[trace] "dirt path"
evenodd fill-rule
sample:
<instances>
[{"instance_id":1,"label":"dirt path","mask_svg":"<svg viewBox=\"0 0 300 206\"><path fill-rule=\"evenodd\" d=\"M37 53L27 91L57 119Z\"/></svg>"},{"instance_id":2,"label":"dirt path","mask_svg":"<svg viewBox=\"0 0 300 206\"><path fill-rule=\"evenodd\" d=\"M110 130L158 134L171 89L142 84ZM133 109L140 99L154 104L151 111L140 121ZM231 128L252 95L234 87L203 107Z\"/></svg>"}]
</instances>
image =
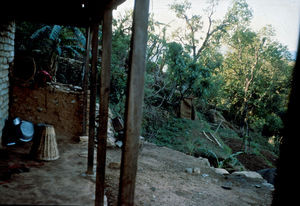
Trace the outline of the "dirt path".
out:
<instances>
[{"instance_id":1,"label":"dirt path","mask_svg":"<svg viewBox=\"0 0 300 206\"><path fill-rule=\"evenodd\" d=\"M145 143L144 147L139 156L135 203L138 205L152 206L161 205L183 206L181 205L194 206L208 205L219 206L268 205L270 205L272 197L270 189L262 184L263 180L254 180L230 175L226 178L223 176L215 173L213 169L208 166L206 160L201 158L195 158L167 148L159 147L149 143ZM87 147L86 143L81 143L77 144L64 141L62 138L58 138L59 150L61 155L61 159L51 162L38 162L23 158L28 151L29 146L18 148L13 148L6 152L8 158L0 160L3 169L3 165L23 164L28 167L30 171L17 174L13 174L11 179L7 181L0 181L0 204L26 204L37 205L41 204L72 205L93 205L94 201L95 178L82 175L86 169L86 163ZM119 175L119 170L107 168L106 173L106 178L107 186L106 193L108 197L109 205L116 205L118 189ZM107 166L112 162L119 162L121 153L120 149L109 149L107 156ZM196 168L200 168L200 174L190 174L184 171L187 168ZM229 186L230 190L221 187L225 185Z\"/></svg>"},{"instance_id":2,"label":"dirt path","mask_svg":"<svg viewBox=\"0 0 300 206\"><path fill-rule=\"evenodd\" d=\"M139 157L136 192L136 204L148 206L175 205L181 205L198 206L203 205L224 206L228 205L232 206L253 205L271 205L271 190L265 187L257 188L256 186L261 184L263 180L255 180L229 175L226 180L224 176L215 173L215 171L207 165L207 160L200 158L195 158L173 150L163 147L159 147L148 143L144 147ZM107 194L112 205L116 205L116 200L117 190L119 170L109 169L107 171L109 185ZM120 151L110 151L108 158L108 162L115 162L119 161L120 155ZM189 174L185 172L185 168L196 168L201 170L200 174ZM221 187L225 185L230 185L231 190L226 190Z\"/></svg>"}]
</instances>

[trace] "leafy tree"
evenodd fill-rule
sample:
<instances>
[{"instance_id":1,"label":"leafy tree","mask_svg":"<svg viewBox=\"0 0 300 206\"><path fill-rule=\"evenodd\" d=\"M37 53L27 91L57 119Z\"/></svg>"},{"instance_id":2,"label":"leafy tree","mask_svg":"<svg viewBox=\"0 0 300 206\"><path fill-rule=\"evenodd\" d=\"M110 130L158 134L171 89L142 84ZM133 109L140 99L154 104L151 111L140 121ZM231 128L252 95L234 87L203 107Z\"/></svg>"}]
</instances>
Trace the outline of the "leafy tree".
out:
<instances>
[{"instance_id":1,"label":"leafy tree","mask_svg":"<svg viewBox=\"0 0 300 206\"><path fill-rule=\"evenodd\" d=\"M252 13L245 1L234 1L232 6L227 12L223 20L215 20L214 17L215 11L218 5L218 0L213 0L209 1L208 6L204 11L208 20L208 26L206 31L204 27L204 17L198 14L188 15L188 12L191 8L191 3L187 0L184 1L179 3L175 1L174 3L170 5L170 8L176 15L180 19L185 23L185 27L178 29L174 35L176 42L168 43L165 58L168 68L166 77L169 89L171 93L169 97L174 97L173 102L178 105L180 100L188 96L198 97L205 100L212 99L213 94L217 91L220 79L213 75L215 70L222 64L223 58L220 52L220 44L225 35L236 28L238 24L242 24L246 25L252 16ZM215 84L212 84L213 80Z\"/></svg>"},{"instance_id":2,"label":"leafy tree","mask_svg":"<svg viewBox=\"0 0 300 206\"><path fill-rule=\"evenodd\" d=\"M113 110L116 114L123 115L125 111L124 110L126 91L127 82L128 60L129 49L130 47L131 29L132 11L126 11L124 14L120 14L118 18L113 20L112 48L111 73L111 84L110 97L110 101L113 106Z\"/></svg>"},{"instance_id":3,"label":"leafy tree","mask_svg":"<svg viewBox=\"0 0 300 206\"><path fill-rule=\"evenodd\" d=\"M273 31L271 27L266 27L258 32L254 32L248 28L242 27L236 30L231 37L227 39L228 45L228 51L225 57L221 74L224 79L225 84L223 89L226 96L223 99L224 104L234 116L238 124L244 127L245 135L247 135L249 127L261 132L263 127L268 126L272 134L278 134L279 130L282 126L280 116L284 111L289 85L288 87L291 68L290 63L290 57L286 47L277 42L272 40Z\"/></svg>"},{"instance_id":4,"label":"leafy tree","mask_svg":"<svg viewBox=\"0 0 300 206\"><path fill-rule=\"evenodd\" d=\"M252 16L252 12L249 8L245 0L237 0L233 1L233 5L227 12L223 20L215 20L214 16L219 0L211 0L208 2L208 6L204 11L208 20L208 26L206 31L204 31L204 17L198 14L196 15L194 14L190 16L186 13L191 9L192 4L188 0L184 0L184 1L180 3L176 2L170 5L170 9L176 14L176 17L184 21L186 26L185 28L180 28L176 31L174 36L178 41L182 43L187 51L192 54L193 61L196 62L200 57L202 52L206 49L214 45L218 45L220 41L222 36L231 29L237 26L235 25L247 24Z\"/></svg>"}]
</instances>

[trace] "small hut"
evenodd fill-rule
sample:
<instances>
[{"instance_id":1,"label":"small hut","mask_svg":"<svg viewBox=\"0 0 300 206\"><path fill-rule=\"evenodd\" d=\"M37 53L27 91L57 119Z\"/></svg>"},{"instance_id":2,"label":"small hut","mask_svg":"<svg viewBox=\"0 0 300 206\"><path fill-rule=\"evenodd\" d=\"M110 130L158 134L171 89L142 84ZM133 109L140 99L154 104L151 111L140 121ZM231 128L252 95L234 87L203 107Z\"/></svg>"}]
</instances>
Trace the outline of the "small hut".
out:
<instances>
[{"instance_id":1,"label":"small hut","mask_svg":"<svg viewBox=\"0 0 300 206\"><path fill-rule=\"evenodd\" d=\"M191 120L195 120L196 116L195 108L193 104L193 101L194 97L192 96L188 96L190 97L183 98L180 102L180 110L179 108L180 114L180 118L191 119Z\"/></svg>"}]
</instances>

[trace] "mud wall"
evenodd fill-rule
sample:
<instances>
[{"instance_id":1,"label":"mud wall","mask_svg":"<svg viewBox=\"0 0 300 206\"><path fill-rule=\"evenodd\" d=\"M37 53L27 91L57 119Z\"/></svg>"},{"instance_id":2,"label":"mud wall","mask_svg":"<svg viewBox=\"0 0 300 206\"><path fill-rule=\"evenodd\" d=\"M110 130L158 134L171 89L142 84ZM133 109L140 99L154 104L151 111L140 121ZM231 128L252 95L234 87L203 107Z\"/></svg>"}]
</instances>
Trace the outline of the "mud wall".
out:
<instances>
[{"instance_id":1,"label":"mud wall","mask_svg":"<svg viewBox=\"0 0 300 206\"><path fill-rule=\"evenodd\" d=\"M77 139L82 135L83 107L83 97L81 88L75 90L61 84L49 84L45 87L39 88L22 87L17 85L12 85L12 96L10 110L11 117L20 117L21 119L30 121L34 123L44 123L53 125L57 135L63 135L68 138Z\"/></svg>"}]
</instances>

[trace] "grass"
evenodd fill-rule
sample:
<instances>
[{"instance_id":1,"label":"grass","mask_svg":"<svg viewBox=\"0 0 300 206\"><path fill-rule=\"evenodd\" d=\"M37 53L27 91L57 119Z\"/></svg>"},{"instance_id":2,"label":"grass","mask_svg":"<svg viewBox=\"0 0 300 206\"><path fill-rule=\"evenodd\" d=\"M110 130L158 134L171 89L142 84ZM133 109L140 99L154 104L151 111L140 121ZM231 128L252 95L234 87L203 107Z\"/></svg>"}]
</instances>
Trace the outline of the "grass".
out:
<instances>
[{"instance_id":1,"label":"grass","mask_svg":"<svg viewBox=\"0 0 300 206\"><path fill-rule=\"evenodd\" d=\"M238 165L237 158L241 151L234 153L232 152L231 148L226 145L222 140L228 138L235 138L241 140L237 133L231 129L219 128L215 134L216 126L211 124L206 120L205 116L198 113L198 120L192 120L177 118L173 116L170 116L167 121L158 128L155 138L148 139L159 146L165 146L173 149L196 157L201 156L207 158L214 167L225 167L227 163ZM253 133L251 133L252 142L251 143L251 153L257 155L262 156L260 150L267 149L268 151L272 151L271 145L267 143L267 140L263 139L261 135ZM218 140L223 147L219 147L216 143L212 142L205 137L203 131L207 133L211 132Z\"/></svg>"},{"instance_id":2,"label":"grass","mask_svg":"<svg viewBox=\"0 0 300 206\"><path fill-rule=\"evenodd\" d=\"M210 124L204 119L194 120L183 119L174 117L170 117L168 121L163 125L159 128L156 137L150 141L160 146L164 146L180 151L189 155L206 157L214 161L213 159L225 159L231 155L231 150L220 138L216 137L222 146L222 148L215 143L211 142L207 139L203 133L204 130L207 133L211 132L212 133L214 132L211 128Z\"/></svg>"}]
</instances>

